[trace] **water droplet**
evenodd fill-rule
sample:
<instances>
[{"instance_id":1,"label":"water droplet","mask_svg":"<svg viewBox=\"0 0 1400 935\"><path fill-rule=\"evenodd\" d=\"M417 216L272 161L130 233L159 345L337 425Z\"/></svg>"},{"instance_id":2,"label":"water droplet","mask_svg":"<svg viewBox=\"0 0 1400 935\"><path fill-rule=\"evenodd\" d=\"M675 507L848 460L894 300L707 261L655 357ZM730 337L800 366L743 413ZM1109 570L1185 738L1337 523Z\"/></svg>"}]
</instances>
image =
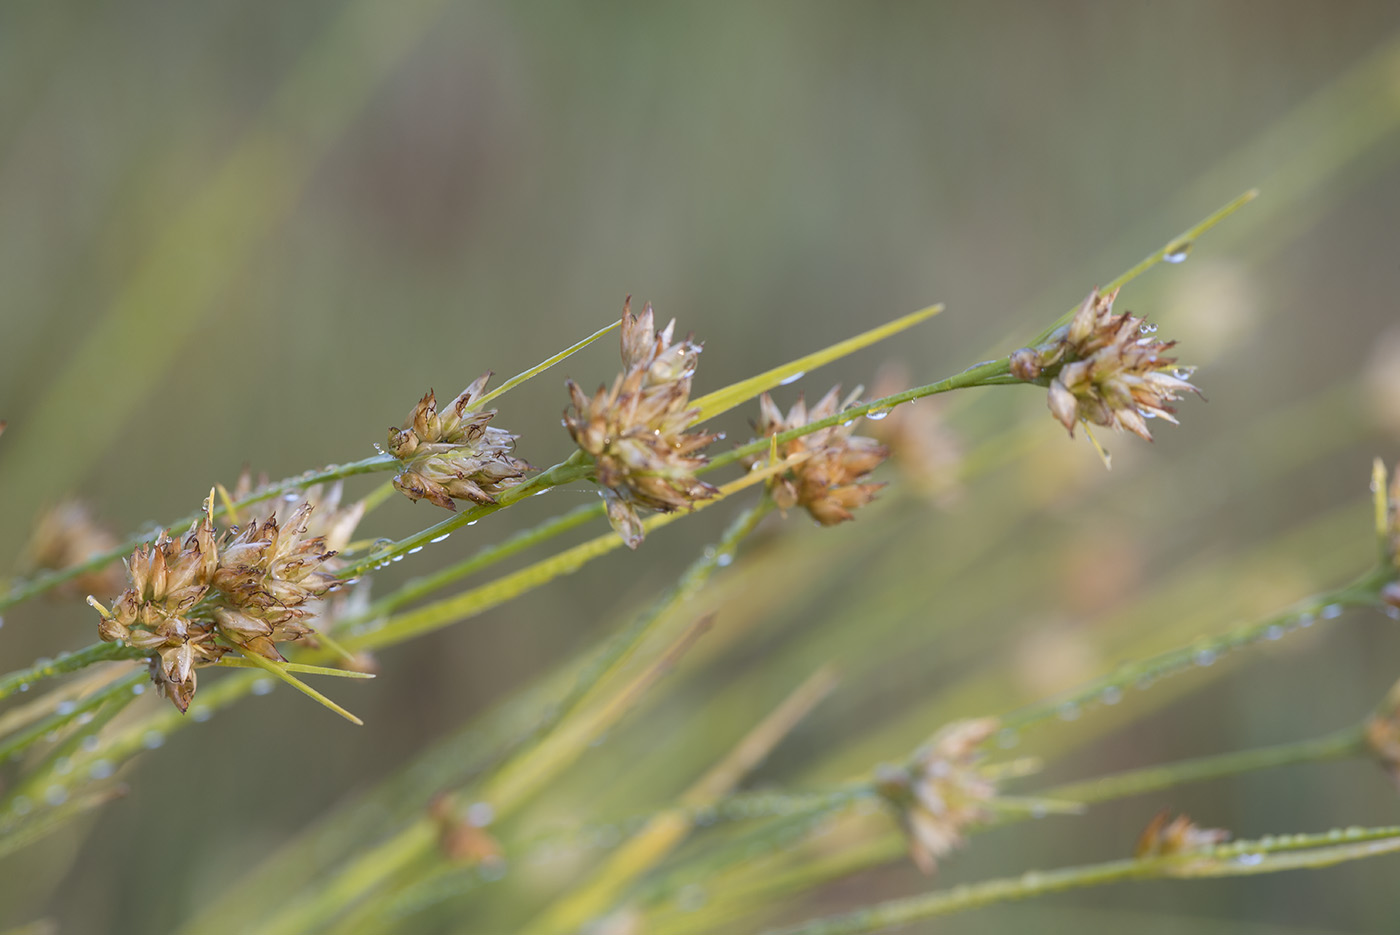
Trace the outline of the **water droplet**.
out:
<instances>
[{"instance_id":1,"label":"water droplet","mask_svg":"<svg viewBox=\"0 0 1400 935\"><path fill-rule=\"evenodd\" d=\"M720 432L715 435L715 440L720 441L726 440L728 434L724 432Z\"/></svg>"},{"instance_id":2,"label":"water droplet","mask_svg":"<svg viewBox=\"0 0 1400 935\"><path fill-rule=\"evenodd\" d=\"M1172 375L1178 379L1187 380L1193 376L1197 368L1194 366L1186 366L1176 368L1172 371Z\"/></svg>"},{"instance_id":3,"label":"water droplet","mask_svg":"<svg viewBox=\"0 0 1400 935\"><path fill-rule=\"evenodd\" d=\"M778 385L783 386L789 385L799 380L805 376L806 371L798 371L780 381Z\"/></svg>"},{"instance_id":4,"label":"water droplet","mask_svg":"<svg viewBox=\"0 0 1400 935\"><path fill-rule=\"evenodd\" d=\"M1003 749L1009 749L1015 747L1019 742L1019 736L1014 729L1006 728L999 731L996 737L998 746Z\"/></svg>"},{"instance_id":5,"label":"water droplet","mask_svg":"<svg viewBox=\"0 0 1400 935\"><path fill-rule=\"evenodd\" d=\"M27 692L30 688L30 684L26 682L20 684L18 690L21 692Z\"/></svg>"},{"instance_id":6,"label":"water droplet","mask_svg":"<svg viewBox=\"0 0 1400 935\"><path fill-rule=\"evenodd\" d=\"M75 724L79 726L83 726L91 722L95 717L95 712L89 711L85 711L75 719Z\"/></svg>"},{"instance_id":7,"label":"water droplet","mask_svg":"<svg viewBox=\"0 0 1400 935\"><path fill-rule=\"evenodd\" d=\"M88 772L91 779L99 781L111 777L115 771L115 765L109 760L103 759L95 762L90 766Z\"/></svg>"},{"instance_id":8,"label":"water droplet","mask_svg":"<svg viewBox=\"0 0 1400 935\"><path fill-rule=\"evenodd\" d=\"M1149 335L1153 335L1157 333L1160 327L1156 324L1145 321L1140 324L1139 329L1140 334L1145 336Z\"/></svg>"},{"instance_id":9,"label":"water droplet","mask_svg":"<svg viewBox=\"0 0 1400 935\"><path fill-rule=\"evenodd\" d=\"M470 824L476 827L485 827L491 824L495 817L494 808L490 803L482 801L474 803L468 807L466 814L467 820Z\"/></svg>"},{"instance_id":10,"label":"water droplet","mask_svg":"<svg viewBox=\"0 0 1400 935\"><path fill-rule=\"evenodd\" d=\"M56 714L60 716L66 716L73 713L77 706L75 702L71 700L66 700L59 703L55 709Z\"/></svg>"},{"instance_id":11,"label":"water droplet","mask_svg":"<svg viewBox=\"0 0 1400 935\"><path fill-rule=\"evenodd\" d=\"M20 795L15 797L11 805L11 810L17 815L23 816L29 813L32 809L32 802L25 796Z\"/></svg>"},{"instance_id":12,"label":"water droplet","mask_svg":"<svg viewBox=\"0 0 1400 935\"><path fill-rule=\"evenodd\" d=\"M95 734L91 734L83 738L80 745L82 750L87 753L94 753L101 747L101 739Z\"/></svg>"},{"instance_id":13,"label":"water droplet","mask_svg":"<svg viewBox=\"0 0 1400 935\"><path fill-rule=\"evenodd\" d=\"M1329 841L1340 841L1343 837L1343 833L1341 829L1331 829L1326 836Z\"/></svg>"},{"instance_id":14,"label":"water droplet","mask_svg":"<svg viewBox=\"0 0 1400 935\"><path fill-rule=\"evenodd\" d=\"M133 696L138 696L144 693L146 689L145 683L137 683L131 687L131 692Z\"/></svg>"},{"instance_id":15,"label":"water droplet","mask_svg":"<svg viewBox=\"0 0 1400 935\"><path fill-rule=\"evenodd\" d=\"M1077 719L1081 713L1078 705L1073 702L1066 702L1058 708L1057 713L1060 719L1066 721L1072 721Z\"/></svg>"},{"instance_id":16,"label":"water droplet","mask_svg":"<svg viewBox=\"0 0 1400 935\"><path fill-rule=\"evenodd\" d=\"M727 567L732 564L734 557L732 553L726 552L719 555L716 560L716 564L720 567Z\"/></svg>"},{"instance_id":17,"label":"water droplet","mask_svg":"<svg viewBox=\"0 0 1400 935\"><path fill-rule=\"evenodd\" d=\"M1316 619L1315 615L1309 612L1305 612L1298 615L1297 620L1297 624L1301 627L1306 628L1312 626Z\"/></svg>"},{"instance_id":18,"label":"water droplet","mask_svg":"<svg viewBox=\"0 0 1400 935\"><path fill-rule=\"evenodd\" d=\"M1191 250L1193 245L1191 241L1185 241L1172 244L1167 247L1163 254L1162 259L1166 262L1176 264L1180 264L1186 260Z\"/></svg>"},{"instance_id":19,"label":"water droplet","mask_svg":"<svg viewBox=\"0 0 1400 935\"><path fill-rule=\"evenodd\" d=\"M1386 616L1393 620L1400 620L1400 607L1388 606L1383 609Z\"/></svg>"},{"instance_id":20,"label":"water droplet","mask_svg":"<svg viewBox=\"0 0 1400 935\"><path fill-rule=\"evenodd\" d=\"M397 555L391 558L391 562L396 563L401 562L405 556L402 555Z\"/></svg>"},{"instance_id":21,"label":"water droplet","mask_svg":"<svg viewBox=\"0 0 1400 935\"><path fill-rule=\"evenodd\" d=\"M475 525L480 521L476 520L471 520L466 523L466 526L473 526ZM540 492L543 493L543 491ZM540 494L535 494L538 495Z\"/></svg>"},{"instance_id":22,"label":"water droplet","mask_svg":"<svg viewBox=\"0 0 1400 935\"><path fill-rule=\"evenodd\" d=\"M1021 878L1021 883L1024 887L1033 888L1039 885L1042 881L1042 875L1036 871L1026 871Z\"/></svg>"},{"instance_id":23,"label":"water droplet","mask_svg":"<svg viewBox=\"0 0 1400 935\"><path fill-rule=\"evenodd\" d=\"M1219 653L1214 648L1204 648L1197 651L1193 656L1193 660L1196 665L1202 667L1207 667L1215 663L1219 657Z\"/></svg>"},{"instance_id":24,"label":"water droplet","mask_svg":"<svg viewBox=\"0 0 1400 935\"><path fill-rule=\"evenodd\" d=\"M297 494L293 492L289 492L283 496L283 500L288 503L292 503L296 502L298 498Z\"/></svg>"},{"instance_id":25,"label":"water droplet","mask_svg":"<svg viewBox=\"0 0 1400 935\"><path fill-rule=\"evenodd\" d=\"M1245 853L1236 858L1236 863L1243 866L1255 866L1261 863L1264 859L1263 853Z\"/></svg>"},{"instance_id":26,"label":"water droplet","mask_svg":"<svg viewBox=\"0 0 1400 935\"><path fill-rule=\"evenodd\" d=\"M191 712L191 716L194 721L202 723L210 720L213 715L213 709L208 706L197 706Z\"/></svg>"},{"instance_id":27,"label":"water droplet","mask_svg":"<svg viewBox=\"0 0 1400 935\"><path fill-rule=\"evenodd\" d=\"M1278 624L1274 624L1269 626L1265 632L1265 638L1269 640L1277 640L1283 637L1285 633L1284 628Z\"/></svg>"},{"instance_id":28,"label":"water droplet","mask_svg":"<svg viewBox=\"0 0 1400 935\"><path fill-rule=\"evenodd\" d=\"M881 421L890 415L891 409L883 407L869 410L866 414L866 418L871 421Z\"/></svg>"},{"instance_id":29,"label":"water droplet","mask_svg":"<svg viewBox=\"0 0 1400 935\"><path fill-rule=\"evenodd\" d=\"M45 802L52 807L56 807L61 805L68 799L68 793L66 789L59 785L54 784L48 787L45 791Z\"/></svg>"},{"instance_id":30,"label":"water droplet","mask_svg":"<svg viewBox=\"0 0 1400 935\"><path fill-rule=\"evenodd\" d=\"M160 748L165 743L165 737L159 731L151 730L146 733L142 739L142 744L146 749L151 750Z\"/></svg>"},{"instance_id":31,"label":"water droplet","mask_svg":"<svg viewBox=\"0 0 1400 935\"><path fill-rule=\"evenodd\" d=\"M1321 616L1325 619L1334 619L1342 615L1344 608L1339 604L1334 603L1324 606L1321 610Z\"/></svg>"},{"instance_id":32,"label":"water droplet","mask_svg":"<svg viewBox=\"0 0 1400 935\"><path fill-rule=\"evenodd\" d=\"M1106 705L1114 705L1120 702L1122 698L1122 690L1116 686L1108 686L1100 693L1099 700Z\"/></svg>"},{"instance_id":33,"label":"water droplet","mask_svg":"<svg viewBox=\"0 0 1400 935\"><path fill-rule=\"evenodd\" d=\"M407 555L415 554L422 551L424 546L420 545L412 548L408 550Z\"/></svg>"},{"instance_id":34,"label":"water droplet","mask_svg":"<svg viewBox=\"0 0 1400 935\"><path fill-rule=\"evenodd\" d=\"M1364 837L1365 833L1364 829L1358 826L1351 826L1347 828L1343 832L1345 838L1352 839Z\"/></svg>"},{"instance_id":35,"label":"water droplet","mask_svg":"<svg viewBox=\"0 0 1400 935\"><path fill-rule=\"evenodd\" d=\"M385 454L384 450L378 443L374 443L372 446L376 451L376 452L380 454Z\"/></svg>"},{"instance_id":36,"label":"water droplet","mask_svg":"<svg viewBox=\"0 0 1400 935\"><path fill-rule=\"evenodd\" d=\"M71 758L67 756L63 756L56 760L54 766L54 772L58 775L66 775L72 771L73 765Z\"/></svg>"},{"instance_id":37,"label":"water droplet","mask_svg":"<svg viewBox=\"0 0 1400 935\"><path fill-rule=\"evenodd\" d=\"M251 688L251 692L255 695L267 695L274 689L275 685L274 681L269 678L260 678L254 682Z\"/></svg>"},{"instance_id":38,"label":"water droplet","mask_svg":"<svg viewBox=\"0 0 1400 935\"><path fill-rule=\"evenodd\" d=\"M434 544L439 543L446 540L450 537L450 533L445 533L430 540L430 543Z\"/></svg>"}]
</instances>

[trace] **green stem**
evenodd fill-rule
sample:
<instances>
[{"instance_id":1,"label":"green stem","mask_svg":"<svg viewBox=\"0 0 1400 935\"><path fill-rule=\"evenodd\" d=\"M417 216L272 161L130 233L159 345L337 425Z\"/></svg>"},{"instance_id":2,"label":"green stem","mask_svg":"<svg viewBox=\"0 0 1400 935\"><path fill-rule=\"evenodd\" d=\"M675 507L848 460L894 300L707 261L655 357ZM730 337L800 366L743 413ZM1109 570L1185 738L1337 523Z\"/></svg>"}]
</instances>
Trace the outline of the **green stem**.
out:
<instances>
[{"instance_id":1,"label":"green stem","mask_svg":"<svg viewBox=\"0 0 1400 935\"><path fill-rule=\"evenodd\" d=\"M412 579L390 594L372 603L363 613L336 623L337 628L348 627L380 617L430 594L445 586L538 544L583 525L605 513L604 504L600 501L595 504L584 505L562 515L553 518L529 530L525 530L498 544L487 546L471 556L430 575Z\"/></svg>"},{"instance_id":2,"label":"green stem","mask_svg":"<svg viewBox=\"0 0 1400 935\"><path fill-rule=\"evenodd\" d=\"M38 661L28 668L15 671L0 677L0 700L16 692L28 691L29 686L40 680L73 672L100 662L139 658L144 655L138 650L111 642L97 642L74 652L61 654L55 659Z\"/></svg>"},{"instance_id":3,"label":"green stem","mask_svg":"<svg viewBox=\"0 0 1400 935\"><path fill-rule=\"evenodd\" d=\"M1012 731L1060 716L1077 713L1083 706L1094 703L1113 703L1130 687L1146 685L1157 679L1198 666L1211 665L1229 651L1278 638L1321 619L1333 617L1347 607L1377 607L1379 589L1387 578L1386 569L1369 572L1348 586L1308 598L1281 614L1237 627L1217 636L1204 638L1186 646L1142 660L1123 664L1110 674L1066 694L1023 708L1002 717L1003 730Z\"/></svg>"},{"instance_id":4,"label":"green stem","mask_svg":"<svg viewBox=\"0 0 1400 935\"><path fill-rule=\"evenodd\" d=\"M124 694L130 697L132 687L145 678L146 673L140 669L119 678L114 682L62 711L36 723L24 730L13 735L0 744L0 762L22 752L39 739L70 724L87 712L101 706L113 698Z\"/></svg>"},{"instance_id":5,"label":"green stem","mask_svg":"<svg viewBox=\"0 0 1400 935\"><path fill-rule=\"evenodd\" d=\"M1029 871L1018 877L998 879L881 903L851 912L769 931L767 935L865 935L921 920L996 903L1072 889L1138 879L1242 876L1332 865L1400 850L1400 827L1337 830L1325 833L1243 841L1185 853L1116 861L1049 871Z\"/></svg>"},{"instance_id":6,"label":"green stem","mask_svg":"<svg viewBox=\"0 0 1400 935\"><path fill-rule=\"evenodd\" d=\"M1364 728L1357 725L1318 738L1152 766L1059 786L1038 794L1048 799L1092 803L1133 796L1190 783L1294 764L1346 758L1364 753L1365 747Z\"/></svg>"},{"instance_id":7,"label":"green stem","mask_svg":"<svg viewBox=\"0 0 1400 935\"><path fill-rule=\"evenodd\" d=\"M97 570L127 555L140 546L157 538L159 531L152 531L132 537L118 546L90 557L81 563L14 583L7 594L0 596L0 611L31 598L80 575ZM324 482L361 474L392 470L399 462L388 454L379 454L363 460L342 465L335 465L279 481L235 502L234 508L239 509L275 498L291 491ZM164 529L179 530L191 526L202 518L202 512L196 512L170 523ZM228 507L219 504L212 512L215 518L225 515Z\"/></svg>"},{"instance_id":8,"label":"green stem","mask_svg":"<svg viewBox=\"0 0 1400 935\"><path fill-rule=\"evenodd\" d=\"M886 411L898 405L925 397L961 389L1021 382L1010 376L1009 359L1004 358L979 364L943 380L897 393L849 408L828 417L813 421L803 426L756 440L713 458L699 473L707 472L733 463L749 456L766 452L773 443L781 445L816 431L847 422L866 415L872 411Z\"/></svg>"},{"instance_id":9,"label":"green stem","mask_svg":"<svg viewBox=\"0 0 1400 935\"><path fill-rule=\"evenodd\" d=\"M423 547L461 528L530 496L560 485L584 478L592 471L592 465L581 451L576 451L573 455L521 484L502 493L495 503L475 505L417 533L374 551L339 572L341 578L351 578Z\"/></svg>"}]
</instances>

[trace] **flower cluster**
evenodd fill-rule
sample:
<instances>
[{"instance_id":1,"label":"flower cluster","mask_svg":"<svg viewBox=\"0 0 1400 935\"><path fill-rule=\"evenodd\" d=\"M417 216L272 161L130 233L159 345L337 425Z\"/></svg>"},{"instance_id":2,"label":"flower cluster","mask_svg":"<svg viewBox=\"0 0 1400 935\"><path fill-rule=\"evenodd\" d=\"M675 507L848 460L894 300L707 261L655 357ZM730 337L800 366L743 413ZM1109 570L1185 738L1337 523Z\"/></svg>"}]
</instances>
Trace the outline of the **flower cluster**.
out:
<instances>
[{"instance_id":1,"label":"flower cluster","mask_svg":"<svg viewBox=\"0 0 1400 935\"><path fill-rule=\"evenodd\" d=\"M854 435L854 420L820 429L777 446L779 458L803 457L773 480L771 490L775 503L783 510L803 506L820 524L828 526L853 518L853 510L870 502L883 484L865 482L866 476L888 456L889 450L874 439ZM860 387L841 401L839 387L833 387L810 411L800 397L785 417L767 393L760 398L760 421L753 426L760 436L772 436L829 417L850 406L862 391Z\"/></svg>"},{"instance_id":2,"label":"flower cluster","mask_svg":"<svg viewBox=\"0 0 1400 935\"><path fill-rule=\"evenodd\" d=\"M1186 814L1181 814L1172 820L1169 810L1164 809L1153 818L1140 836L1135 849L1135 856L1139 858L1187 854L1208 849L1229 840L1230 834L1227 830L1198 827Z\"/></svg>"},{"instance_id":3,"label":"flower cluster","mask_svg":"<svg viewBox=\"0 0 1400 935\"><path fill-rule=\"evenodd\" d=\"M493 503L502 490L518 484L530 466L512 454L517 436L488 424L497 411L475 409L473 404L482 397L491 372L486 373L471 384L442 411L438 410L434 392L429 390L410 413L403 426L388 430L388 450L402 465L393 482L396 488L414 501L425 499L445 509L456 511L455 500L463 499L482 504Z\"/></svg>"},{"instance_id":4,"label":"flower cluster","mask_svg":"<svg viewBox=\"0 0 1400 935\"><path fill-rule=\"evenodd\" d=\"M691 335L673 344L674 320L656 333L652 307L648 302L640 316L632 316L629 296L621 320L621 351L624 368L609 387L602 385L591 398L572 380L566 383L572 400L562 422L579 447L595 460L597 482L603 486L609 520L628 546L635 549L645 536L637 508L671 512L713 495L716 489L694 477L707 460L702 452L717 435L690 430L698 414L690 405L690 388L701 348Z\"/></svg>"},{"instance_id":5,"label":"flower cluster","mask_svg":"<svg viewBox=\"0 0 1400 935\"><path fill-rule=\"evenodd\" d=\"M1177 359L1166 355L1176 342L1159 342L1153 337L1156 327L1129 313L1114 315L1111 309L1118 290L1105 295L1094 289L1067 325L1055 331L1044 345L1015 351L1010 361L1013 374L1024 381L1048 381L1051 413L1072 433L1079 421L1116 429L1126 429L1150 442L1147 419L1162 418L1175 424L1174 409L1168 404L1181 398L1181 392L1200 392L1187 379L1190 368L1176 368Z\"/></svg>"},{"instance_id":6,"label":"flower cluster","mask_svg":"<svg viewBox=\"0 0 1400 935\"><path fill-rule=\"evenodd\" d=\"M896 809L909 841L911 857L923 873L933 873L937 861L962 843L964 829L990 818L989 804L996 796L997 790L993 775L982 766L981 746L999 727L996 718L979 718L954 722L938 731L907 767L882 767L877 777L877 790Z\"/></svg>"},{"instance_id":7,"label":"flower cluster","mask_svg":"<svg viewBox=\"0 0 1400 935\"><path fill-rule=\"evenodd\" d=\"M316 614L313 602L340 584L326 565L335 555L324 536L309 536L312 501L302 502L283 525L272 515L232 528L219 537L212 521L212 493L200 518L182 542L162 532L155 542L139 547L126 562L130 584L108 610L90 596L89 601L102 615L98 633L104 641L120 641L149 654L152 681L183 713L196 693L196 668L214 663L231 650L282 661L276 643L297 640L312 632L309 622ZM347 537L360 511L353 508L341 515L337 535ZM338 503L338 488L331 496Z\"/></svg>"}]
</instances>

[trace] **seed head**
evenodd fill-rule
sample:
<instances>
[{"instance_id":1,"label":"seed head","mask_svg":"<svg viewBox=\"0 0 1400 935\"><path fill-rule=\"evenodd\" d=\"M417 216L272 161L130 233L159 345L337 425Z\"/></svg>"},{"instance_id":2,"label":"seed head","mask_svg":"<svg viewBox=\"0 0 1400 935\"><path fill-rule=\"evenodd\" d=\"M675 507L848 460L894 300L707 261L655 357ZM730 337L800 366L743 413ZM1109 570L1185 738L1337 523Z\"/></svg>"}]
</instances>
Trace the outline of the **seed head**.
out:
<instances>
[{"instance_id":1,"label":"seed head","mask_svg":"<svg viewBox=\"0 0 1400 935\"><path fill-rule=\"evenodd\" d=\"M998 729L999 723L994 717L953 722L938 731L907 767L882 767L877 776L877 790L897 812L908 838L911 856L917 866L926 874L936 870L936 861L963 843L965 829L992 816L988 804L996 797L997 789L991 774L981 763L980 746Z\"/></svg>"},{"instance_id":2,"label":"seed head","mask_svg":"<svg viewBox=\"0 0 1400 935\"><path fill-rule=\"evenodd\" d=\"M155 542L138 548L126 562L129 585L108 610L90 596L89 601L102 615L98 633L104 641L122 641L149 654L151 677L157 688L184 712L196 690L196 668L215 663L229 650L281 660L276 643L296 640L312 632L310 621L316 616L316 600L340 584L328 565L335 555L324 536L309 536L313 506L309 501L299 505L283 525L273 513L217 535L212 520L212 492L202 515L181 544L162 532ZM348 538L362 510L360 505L338 511L339 489L330 493L333 535Z\"/></svg>"},{"instance_id":3,"label":"seed head","mask_svg":"<svg viewBox=\"0 0 1400 935\"><path fill-rule=\"evenodd\" d=\"M110 613L92 598L88 599L102 614L98 635L105 641L122 641L149 654L151 675L158 689L183 712L195 694L195 666L216 662L228 649L216 643L216 627L198 608L211 590L218 560L214 531L207 500L205 515L193 526L182 544L162 532L155 542L137 548L125 562L130 585L114 602Z\"/></svg>"},{"instance_id":4,"label":"seed head","mask_svg":"<svg viewBox=\"0 0 1400 935\"><path fill-rule=\"evenodd\" d=\"M1186 854L1206 850L1230 839L1230 832L1223 829L1200 828L1185 814L1181 814L1172 820L1170 810L1162 809L1149 823L1137 842L1135 854L1138 858Z\"/></svg>"},{"instance_id":5,"label":"seed head","mask_svg":"<svg viewBox=\"0 0 1400 935\"><path fill-rule=\"evenodd\" d=\"M1040 347L1021 349L1011 356L1011 372L1025 381L1049 379L1048 403L1053 415L1072 433L1079 421L1116 429L1125 429L1148 441L1152 438L1145 420L1157 417L1176 424L1175 411L1169 404L1186 392L1200 392L1175 367L1177 359L1166 354L1176 342L1161 342L1150 336L1156 331L1140 317L1126 313L1114 315L1111 308L1118 290L1105 295L1093 289L1066 327L1059 329Z\"/></svg>"},{"instance_id":6,"label":"seed head","mask_svg":"<svg viewBox=\"0 0 1400 935\"><path fill-rule=\"evenodd\" d=\"M870 502L883 484L863 481L888 455L890 451L874 439L855 435L854 420L814 431L777 446L780 459L801 455L807 456L770 482L774 503L785 510L802 505L820 524L829 526L853 518L852 511ZM839 396L840 387L833 387L810 411L800 397L785 417L767 393L760 396L760 419L754 426L760 436L772 436L832 416L851 405L864 389L859 387L842 401Z\"/></svg>"},{"instance_id":7,"label":"seed head","mask_svg":"<svg viewBox=\"0 0 1400 935\"><path fill-rule=\"evenodd\" d=\"M674 319L660 333L654 330L654 313L649 302L639 317L632 316L628 297L621 321L621 349L624 368L609 387L601 386L591 398L571 379L566 383L572 401L562 422L580 448L595 459L597 481L603 488L610 521L631 549L638 547L644 535L637 508L671 512L713 495L716 489L696 478L694 473L708 461L702 452L717 436L690 429L699 412L690 407L690 388L701 347L691 335L673 344Z\"/></svg>"},{"instance_id":8,"label":"seed head","mask_svg":"<svg viewBox=\"0 0 1400 935\"><path fill-rule=\"evenodd\" d=\"M394 486L412 500L426 499L443 508L456 511L455 500L462 499L478 503L493 503L500 492L519 483L530 465L511 454L518 436L487 424L496 416L496 410L474 410L471 405L483 395L491 372L475 380L440 413L433 390L429 390L410 413L402 427L389 429L388 452L401 461L401 469L393 480Z\"/></svg>"}]
</instances>

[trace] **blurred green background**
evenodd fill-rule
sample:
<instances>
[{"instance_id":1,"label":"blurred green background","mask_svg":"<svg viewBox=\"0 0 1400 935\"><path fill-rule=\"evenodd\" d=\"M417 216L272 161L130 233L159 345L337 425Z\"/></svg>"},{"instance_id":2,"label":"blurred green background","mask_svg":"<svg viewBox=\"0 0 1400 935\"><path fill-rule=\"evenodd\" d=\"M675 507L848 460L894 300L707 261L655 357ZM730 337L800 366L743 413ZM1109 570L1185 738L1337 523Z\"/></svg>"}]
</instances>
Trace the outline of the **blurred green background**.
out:
<instances>
[{"instance_id":1,"label":"blurred green background","mask_svg":"<svg viewBox=\"0 0 1400 935\"><path fill-rule=\"evenodd\" d=\"M75 494L121 533L184 514L245 465L275 477L366 456L429 386L449 397L484 370L513 374L614 319L629 292L706 342L696 387L703 393L934 301L949 305L942 317L803 381L810 399L835 382L868 384L891 356L920 384L1013 349L1102 283L1238 192L1258 185L1261 198L1201 242L1184 265L1159 268L1124 290L1119 307L1150 315L1193 363L1209 404L1190 399L1153 445L1112 437L1113 472L1052 423L1037 391L980 391L938 409L961 450L979 455L958 490L928 499L897 479L868 518L826 531L795 515L726 576L714 599L737 629L702 642L657 705L579 765L554 807L618 815L662 804L820 663L836 662L843 685L775 754L755 782L797 786L842 778L903 754L948 718L996 713L1099 675L1119 660L1177 646L1365 570L1371 551L1366 490L1372 456L1400 457L1400 261L1400 7L1393 3L596 4L35 2L0 7L0 372L0 567L12 567L41 508ZM65 932L166 932L288 836L547 667L586 646L661 589L719 530L729 510L713 510L470 623L384 653L380 680L336 693L367 722L359 731L288 691L249 700L137 761L127 795L89 822L3 862L0 927L52 915ZM1400 639L1389 620L1359 614L1038 734L1052 780L1309 736L1355 721L1400 674ZM1338 763L1214 783L979 837L929 882L901 863L828 889L790 912L796 918L945 884L1121 855L1164 804L1244 836L1400 821L1394 789L1369 763ZM1137 884L949 918L936 932L1352 933L1393 931L1400 908L1391 857L1319 872L1230 881ZM520 454L540 466L565 457L563 375L592 387L618 369L611 337L501 401L498 423L522 434ZM15 607L0 632L4 670L94 639L95 615L72 600ZM529 502L384 573L375 592L593 495L580 489ZM429 505L394 501L372 514L363 535L403 535L438 519ZM739 440L745 413L723 426Z\"/></svg>"}]
</instances>

